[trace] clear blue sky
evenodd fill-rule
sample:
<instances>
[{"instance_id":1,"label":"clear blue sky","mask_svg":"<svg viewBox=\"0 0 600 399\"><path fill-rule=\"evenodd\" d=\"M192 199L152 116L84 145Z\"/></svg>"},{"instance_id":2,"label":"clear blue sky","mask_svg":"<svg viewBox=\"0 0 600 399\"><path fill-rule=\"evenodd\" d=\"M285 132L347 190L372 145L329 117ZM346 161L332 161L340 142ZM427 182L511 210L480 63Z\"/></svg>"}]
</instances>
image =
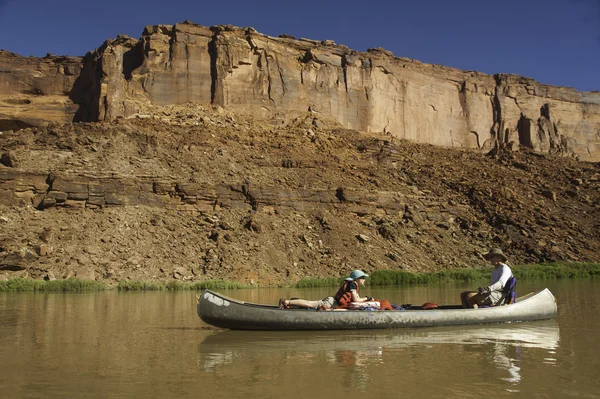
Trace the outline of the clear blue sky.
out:
<instances>
[{"instance_id":1,"label":"clear blue sky","mask_svg":"<svg viewBox=\"0 0 600 399\"><path fill-rule=\"evenodd\" d=\"M0 48L24 55L44 56L47 52L58 55L82 55L121 33L139 38L145 25L170 24L187 20L204 25L230 24L243 27L252 26L260 32L273 36L285 33L295 36L321 40L330 39L359 51L372 47L384 47L396 55L420 60L425 62L490 73L513 73L534 78L541 83L572 87L583 91L600 90L600 0L505 0L501 1L471 0L371 1L305 0L301 1L221 0L206 1L198 0L0 0Z\"/></svg>"}]
</instances>

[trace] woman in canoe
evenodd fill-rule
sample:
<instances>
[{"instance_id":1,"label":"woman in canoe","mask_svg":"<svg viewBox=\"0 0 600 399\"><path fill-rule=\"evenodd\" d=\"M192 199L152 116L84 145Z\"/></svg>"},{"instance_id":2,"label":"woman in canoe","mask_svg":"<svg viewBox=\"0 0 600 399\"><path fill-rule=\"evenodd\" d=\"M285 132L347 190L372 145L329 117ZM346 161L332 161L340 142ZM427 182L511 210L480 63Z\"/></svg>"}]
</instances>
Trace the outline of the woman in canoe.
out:
<instances>
[{"instance_id":1,"label":"woman in canoe","mask_svg":"<svg viewBox=\"0 0 600 399\"><path fill-rule=\"evenodd\" d=\"M280 299L279 305L282 310L291 306L306 308L329 309L340 307L346 307L353 302L357 303L371 301L374 299L370 297L360 297L359 292L359 287L364 286L366 279L369 275L360 270L353 270L349 277L345 279L343 284L334 296L330 296L318 301L313 301L301 299Z\"/></svg>"}]
</instances>

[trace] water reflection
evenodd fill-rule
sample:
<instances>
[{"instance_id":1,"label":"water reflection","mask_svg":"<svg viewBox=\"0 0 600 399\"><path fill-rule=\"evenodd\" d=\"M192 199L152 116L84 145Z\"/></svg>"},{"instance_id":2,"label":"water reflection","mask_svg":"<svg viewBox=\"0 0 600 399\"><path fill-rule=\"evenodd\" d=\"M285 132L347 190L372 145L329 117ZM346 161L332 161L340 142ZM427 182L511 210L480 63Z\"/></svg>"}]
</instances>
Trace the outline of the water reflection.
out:
<instances>
[{"instance_id":1,"label":"water reflection","mask_svg":"<svg viewBox=\"0 0 600 399\"><path fill-rule=\"evenodd\" d=\"M521 380L523 350L544 350L540 357L551 364L559 344L559 327L555 321L538 322L466 327L443 327L431 329L419 329L345 332L328 331L324 332L266 332L218 331L205 337L198 347L198 365L201 370L208 373L226 371L228 365L239 362L230 368L237 370L246 363L252 364L259 360L274 365L300 363L305 367L323 367L326 363L341 369L339 377L348 385L363 391L373 378L372 374L381 372L381 368L397 370L399 364L408 365L413 348L423 351L429 349L433 361L444 362L449 351L448 346L468 357L475 353L485 368L496 368L496 378L507 382L514 388L507 390L515 391Z\"/></svg>"},{"instance_id":2,"label":"water reflection","mask_svg":"<svg viewBox=\"0 0 600 399\"><path fill-rule=\"evenodd\" d=\"M501 377L501 379L517 385L521 380L520 368L521 358L521 354L520 345L518 344L514 346L514 350L515 354L509 353L510 346L505 344L498 344L494 344L494 353L493 360L500 370L505 370L509 373L507 377Z\"/></svg>"}]
</instances>

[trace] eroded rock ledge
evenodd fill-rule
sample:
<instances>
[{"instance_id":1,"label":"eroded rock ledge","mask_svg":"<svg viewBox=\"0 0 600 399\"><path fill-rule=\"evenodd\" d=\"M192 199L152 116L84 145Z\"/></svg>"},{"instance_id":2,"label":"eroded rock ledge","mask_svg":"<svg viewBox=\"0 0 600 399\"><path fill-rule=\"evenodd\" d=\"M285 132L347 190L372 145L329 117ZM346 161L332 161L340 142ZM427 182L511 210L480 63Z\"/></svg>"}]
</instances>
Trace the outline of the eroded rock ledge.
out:
<instances>
[{"instance_id":1,"label":"eroded rock ledge","mask_svg":"<svg viewBox=\"0 0 600 399\"><path fill-rule=\"evenodd\" d=\"M0 53L0 66L6 72L0 75L0 129L15 129L51 121L107 121L138 114L149 105L196 103L215 104L235 111L272 117L279 113L308 111L332 117L345 127L361 131L384 132L394 137L443 146L485 149L525 146L536 151L575 154L584 160L600 161L600 92L583 93L569 88L547 86L521 76L498 74L493 76L471 71L464 71L393 56L389 51L379 48L362 53L331 42L295 38L285 35L275 38L258 33L254 29L223 26L205 27L184 21L184 24L147 26L139 40L122 35L105 43L82 58L46 57L42 59L24 58L5 52Z\"/></svg>"}]
</instances>

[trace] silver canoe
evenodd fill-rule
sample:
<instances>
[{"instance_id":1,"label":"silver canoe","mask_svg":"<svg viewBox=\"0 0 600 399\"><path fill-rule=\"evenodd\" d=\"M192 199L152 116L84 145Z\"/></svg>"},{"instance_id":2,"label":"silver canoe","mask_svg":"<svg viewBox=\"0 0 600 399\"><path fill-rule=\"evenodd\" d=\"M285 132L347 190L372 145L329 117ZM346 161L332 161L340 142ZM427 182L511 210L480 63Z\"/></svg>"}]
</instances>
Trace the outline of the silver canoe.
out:
<instances>
[{"instance_id":1,"label":"silver canoe","mask_svg":"<svg viewBox=\"0 0 600 399\"><path fill-rule=\"evenodd\" d=\"M515 322L541 320L553 318L557 312L556 300L548 288L517 299L516 303L509 305L476 309L463 309L456 306L442 306L437 309L424 310L412 308L408 310L384 311L350 310L346 311L321 311L298 309L279 309L278 306L255 304L229 298L206 289L198 299L197 312L201 319L208 324L222 328L242 330L331 330L376 329L441 326Z\"/></svg>"}]
</instances>

